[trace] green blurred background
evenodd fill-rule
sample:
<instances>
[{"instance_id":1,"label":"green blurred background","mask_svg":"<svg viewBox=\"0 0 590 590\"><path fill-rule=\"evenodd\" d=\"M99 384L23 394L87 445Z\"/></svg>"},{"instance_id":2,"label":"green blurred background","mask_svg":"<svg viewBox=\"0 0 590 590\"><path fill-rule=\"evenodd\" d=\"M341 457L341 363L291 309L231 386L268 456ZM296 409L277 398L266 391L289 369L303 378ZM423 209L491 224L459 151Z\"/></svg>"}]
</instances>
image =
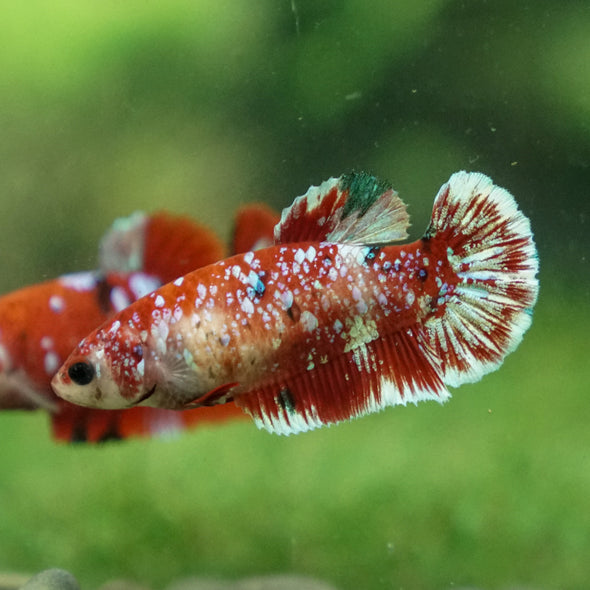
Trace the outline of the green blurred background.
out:
<instances>
[{"instance_id":1,"label":"green blurred background","mask_svg":"<svg viewBox=\"0 0 590 590\"><path fill-rule=\"evenodd\" d=\"M518 351L479 384L461 388L444 408L433 405L395 409L351 423L287 439L260 432L249 422L202 429L173 441L139 441L97 448L61 447L50 442L45 417L4 413L0 419L0 570L34 572L53 565L69 569L90 589L113 577L129 577L159 589L181 576L200 575L229 578L282 571L316 576L344 588L446 588L470 585L485 588L586 588L590 582L590 469L588 336L590 288L588 228L590 169L590 4L576 1L342 0L192 0L105 2L34 1L4 6L0 23L0 284L1 293L67 272L95 267L97 241L115 217L165 207L205 221L227 239L237 205L258 199L281 209L312 185L352 169L367 170L391 181L410 208L413 239L426 228L435 192L454 170L480 170L511 191L532 222L541 259L541 294L532 327Z\"/></svg>"}]
</instances>

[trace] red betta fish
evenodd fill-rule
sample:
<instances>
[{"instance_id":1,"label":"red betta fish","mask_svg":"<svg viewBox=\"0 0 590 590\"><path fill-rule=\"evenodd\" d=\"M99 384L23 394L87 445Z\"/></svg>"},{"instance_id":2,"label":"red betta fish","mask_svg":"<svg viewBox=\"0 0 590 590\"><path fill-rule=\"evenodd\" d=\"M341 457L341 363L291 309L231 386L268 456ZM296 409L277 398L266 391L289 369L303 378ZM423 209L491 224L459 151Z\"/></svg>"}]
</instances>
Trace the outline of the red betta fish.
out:
<instances>
[{"instance_id":1,"label":"red betta fish","mask_svg":"<svg viewBox=\"0 0 590 590\"><path fill-rule=\"evenodd\" d=\"M92 410L71 404L55 396L50 386L51 377L83 336L132 302L163 284L204 265L217 261L225 255L225 249L213 232L186 218L161 212L150 216L139 213L115 222L100 244L100 270L68 275L17 291L0 297L0 409L44 409L50 412L53 434L58 440L94 442L137 435L167 433L200 423L244 416L242 412L231 405L221 411L193 411L182 413L154 408L138 407L128 411L110 411ZM247 219L247 228L241 227L245 223L240 216L237 221L234 247L249 250L259 240L269 239L273 235L268 229L270 211L253 204L244 208L243 214Z\"/></svg>"},{"instance_id":2,"label":"red betta fish","mask_svg":"<svg viewBox=\"0 0 590 590\"><path fill-rule=\"evenodd\" d=\"M178 409L233 401L251 415L258 426L280 434L296 433L370 413L388 406L431 399L443 402L450 396L447 387L475 381L496 368L517 345L531 322L531 310L537 298L537 255L528 219L520 212L512 196L482 174L461 172L452 175L436 196L430 224L423 238L406 245L392 245L405 237L409 221L404 204L390 186L366 174L349 174L312 188L283 212L272 247L239 255L196 270L138 300L84 339L51 382L57 394L74 403L97 408L125 408L139 404Z\"/></svg>"}]
</instances>

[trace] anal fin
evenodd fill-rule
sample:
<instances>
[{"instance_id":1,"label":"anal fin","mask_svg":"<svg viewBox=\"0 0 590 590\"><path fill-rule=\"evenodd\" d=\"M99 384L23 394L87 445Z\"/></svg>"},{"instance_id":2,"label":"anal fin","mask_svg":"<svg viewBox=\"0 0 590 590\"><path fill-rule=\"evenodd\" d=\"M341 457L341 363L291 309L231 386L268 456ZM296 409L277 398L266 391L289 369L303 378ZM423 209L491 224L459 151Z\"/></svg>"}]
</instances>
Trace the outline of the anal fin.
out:
<instances>
[{"instance_id":1,"label":"anal fin","mask_svg":"<svg viewBox=\"0 0 590 590\"><path fill-rule=\"evenodd\" d=\"M253 417L257 426L278 434L293 434L365 415L390 406L431 399L443 402L450 396L442 381L438 363L421 331L417 328L389 335L358 347L324 364L317 363L313 369L235 397L235 403Z\"/></svg>"}]
</instances>

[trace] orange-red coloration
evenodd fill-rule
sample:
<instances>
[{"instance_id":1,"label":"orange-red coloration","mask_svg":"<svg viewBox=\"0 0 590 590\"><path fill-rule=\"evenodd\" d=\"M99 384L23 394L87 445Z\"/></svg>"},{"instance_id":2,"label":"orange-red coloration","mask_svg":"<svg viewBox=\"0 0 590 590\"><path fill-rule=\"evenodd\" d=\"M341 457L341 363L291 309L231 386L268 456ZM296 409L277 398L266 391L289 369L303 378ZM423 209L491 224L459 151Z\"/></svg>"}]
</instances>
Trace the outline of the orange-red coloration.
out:
<instances>
[{"instance_id":1,"label":"orange-red coloration","mask_svg":"<svg viewBox=\"0 0 590 590\"><path fill-rule=\"evenodd\" d=\"M284 212L275 232L275 246L233 257L196 270L138 300L84 339L51 383L61 397L88 407L119 408L142 404L163 408L183 408L189 405L234 402L248 412L258 425L281 434L296 433L379 410L387 406L429 399L445 401L450 395L446 387L477 380L498 366L517 345L531 322L530 313L537 297L537 257L529 223L507 191L495 186L485 175L461 172L453 175L436 196L430 225L422 239L407 245L391 245L406 236L408 217L402 202L389 186L366 174L350 174L312 188Z\"/></svg>"},{"instance_id":2,"label":"orange-red coloration","mask_svg":"<svg viewBox=\"0 0 590 590\"><path fill-rule=\"evenodd\" d=\"M234 227L232 253L240 253L255 250L271 246L274 241L274 229L280 218L278 214L271 208L263 204L251 205L241 207L236 214Z\"/></svg>"},{"instance_id":3,"label":"orange-red coloration","mask_svg":"<svg viewBox=\"0 0 590 590\"><path fill-rule=\"evenodd\" d=\"M204 423L243 416L234 406L207 408L180 413L156 408L137 407L127 410L107 411L90 409L71 404L55 396L50 386L50 379L59 366L83 336L130 303L160 285L196 268L219 260L226 253L223 245L210 230L183 217L161 212L148 216L135 216L117 223L101 244L101 271L80 273L41 283L0 297L0 409L44 409L50 412L53 434L58 440L95 442L137 435L151 435L178 430ZM251 236L267 239L272 235L267 226L267 215L262 216L259 224L255 213L249 219Z\"/></svg>"}]
</instances>

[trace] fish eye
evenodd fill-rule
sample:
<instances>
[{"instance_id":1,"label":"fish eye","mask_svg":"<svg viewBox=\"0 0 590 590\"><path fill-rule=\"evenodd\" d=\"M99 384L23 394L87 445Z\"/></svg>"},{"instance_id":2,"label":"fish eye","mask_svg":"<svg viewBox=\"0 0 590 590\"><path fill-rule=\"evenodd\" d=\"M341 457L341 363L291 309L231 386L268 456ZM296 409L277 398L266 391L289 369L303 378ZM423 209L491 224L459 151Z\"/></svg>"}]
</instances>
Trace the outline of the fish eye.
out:
<instances>
[{"instance_id":1,"label":"fish eye","mask_svg":"<svg viewBox=\"0 0 590 590\"><path fill-rule=\"evenodd\" d=\"M85 361L73 363L68 369L68 374L72 381L77 384L82 386L90 383L94 379L95 373L94 367L89 362Z\"/></svg>"}]
</instances>

